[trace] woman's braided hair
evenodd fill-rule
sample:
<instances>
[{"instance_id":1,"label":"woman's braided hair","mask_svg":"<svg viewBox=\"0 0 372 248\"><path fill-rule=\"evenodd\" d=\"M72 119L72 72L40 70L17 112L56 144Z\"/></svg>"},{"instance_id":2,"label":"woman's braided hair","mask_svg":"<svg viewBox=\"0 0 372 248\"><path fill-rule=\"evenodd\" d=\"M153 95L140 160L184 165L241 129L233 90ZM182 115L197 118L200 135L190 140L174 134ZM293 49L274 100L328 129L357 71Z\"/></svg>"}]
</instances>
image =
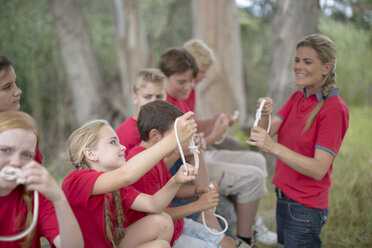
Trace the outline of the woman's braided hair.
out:
<instances>
[{"instance_id":1,"label":"woman's braided hair","mask_svg":"<svg viewBox=\"0 0 372 248\"><path fill-rule=\"evenodd\" d=\"M323 94L323 97L307 118L305 126L302 133L306 132L310 128L318 113L322 107L326 98L329 94L330 90L335 87L336 81L336 48L334 42L329 38L323 35L317 34L313 34L303 38L303 39L298 42L296 49L303 47L309 47L315 50L319 58L323 64L330 63L332 67L329 73L324 77L321 90Z\"/></svg>"}]
</instances>

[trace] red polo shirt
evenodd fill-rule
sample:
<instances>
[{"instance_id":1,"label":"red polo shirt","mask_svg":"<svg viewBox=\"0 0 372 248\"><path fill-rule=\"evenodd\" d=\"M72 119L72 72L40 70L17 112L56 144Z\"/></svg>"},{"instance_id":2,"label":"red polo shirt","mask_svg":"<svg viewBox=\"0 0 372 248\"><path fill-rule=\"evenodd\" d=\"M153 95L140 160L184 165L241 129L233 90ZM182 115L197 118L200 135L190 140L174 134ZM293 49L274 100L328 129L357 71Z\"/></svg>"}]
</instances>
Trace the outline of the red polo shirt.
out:
<instances>
[{"instance_id":1,"label":"red polo shirt","mask_svg":"<svg viewBox=\"0 0 372 248\"><path fill-rule=\"evenodd\" d=\"M315 148L321 149L331 153L335 157L339 150L348 127L349 117L349 113L346 105L342 99L338 96L339 88L333 88L326 99L322 107L309 130L302 134L306 121L307 117L322 98L323 96L321 92L312 95L307 97L305 91L299 91L295 92L283 107L276 115L283 120L278 133L278 143L279 143L296 152L305 156L314 157ZM333 161L328 171L322 180L318 181L295 171L277 158L275 173L273 179L273 183L285 193L290 198L304 205L312 208L323 209L328 208L329 196L329 190L331 183L331 174Z\"/></svg>"}]
</instances>

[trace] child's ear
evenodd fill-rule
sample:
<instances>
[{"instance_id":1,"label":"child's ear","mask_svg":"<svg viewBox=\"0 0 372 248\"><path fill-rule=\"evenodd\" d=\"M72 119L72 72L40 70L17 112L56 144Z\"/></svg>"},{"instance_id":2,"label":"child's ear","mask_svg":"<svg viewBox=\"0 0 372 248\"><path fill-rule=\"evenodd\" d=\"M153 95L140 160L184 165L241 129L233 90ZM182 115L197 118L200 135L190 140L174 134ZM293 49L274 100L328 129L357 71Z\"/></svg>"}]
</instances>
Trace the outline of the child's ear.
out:
<instances>
[{"instance_id":1,"label":"child's ear","mask_svg":"<svg viewBox=\"0 0 372 248\"><path fill-rule=\"evenodd\" d=\"M83 153L86 158L87 159L94 162L98 161L98 158L95 153L95 150L94 150L90 148L84 148Z\"/></svg>"},{"instance_id":2,"label":"child's ear","mask_svg":"<svg viewBox=\"0 0 372 248\"><path fill-rule=\"evenodd\" d=\"M135 105L139 104L138 103L137 99L137 95L138 94L134 93L132 95L132 103Z\"/></svg>"},{"instance_id":3,"label":"child's ear","mask_svg":"<svg viewBox=\"0 0 372 248\"><path fill-rule=\"evenodd\" d=\"M161 140L162 139L162 135L160 133L157 129L152 129L149 134L149 141L155 142L155 143Z\"/></svg>"}]
</instances>

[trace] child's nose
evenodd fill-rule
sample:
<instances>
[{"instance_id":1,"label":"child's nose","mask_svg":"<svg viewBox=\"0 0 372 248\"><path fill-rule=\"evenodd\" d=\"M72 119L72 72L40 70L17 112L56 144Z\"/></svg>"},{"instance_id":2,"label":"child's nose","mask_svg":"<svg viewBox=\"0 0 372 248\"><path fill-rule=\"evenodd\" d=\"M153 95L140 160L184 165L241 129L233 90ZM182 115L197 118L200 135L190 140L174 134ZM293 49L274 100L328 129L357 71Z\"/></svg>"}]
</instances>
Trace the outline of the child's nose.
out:
<instances>
[{"instance_id":1,"label":"child's nose","mask_svg":"<svg viewBox=\"0 0 372 248\"><path fill-rule=\"evenodd\" d=\"M15 167L20 168L21 166L21 160L19 156L17 155L19 154L13 154L10 158L10 160L9 165Z\"/></svg>"}]
</instances>

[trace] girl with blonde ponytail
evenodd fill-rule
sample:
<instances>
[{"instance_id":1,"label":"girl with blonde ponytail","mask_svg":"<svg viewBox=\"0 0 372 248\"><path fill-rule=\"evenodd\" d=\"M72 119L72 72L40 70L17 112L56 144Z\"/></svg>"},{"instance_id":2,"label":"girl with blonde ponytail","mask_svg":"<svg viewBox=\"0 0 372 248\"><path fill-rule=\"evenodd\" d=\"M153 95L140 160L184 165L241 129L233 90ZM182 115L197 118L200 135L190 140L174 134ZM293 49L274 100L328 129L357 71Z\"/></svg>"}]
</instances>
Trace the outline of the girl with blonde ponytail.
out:
<instances>
[{"instance_id":1,"label":"girl with blonde ponytail","mask_svg":"<svg viewBox=\"0 0 372 248\"><path fill-rule=\"evenodd\" d=\"M34 160L37 149L39 136L35 122L28 114L17 111L0 112L0 221L1 219L0 231L0 247L40 247L40 237L46 237L52 247L83 247L83 238L77 222L63 192L45 168ZM13 241L4 241L24 231L30 226L33 219L33 209L35 205L33 191L39 191L39 196L37 218L35 227L28 233L26 237ZM7 168L11 168L18 173L17 177L24 180L24 184L19 184L15 178L8 178L5 172Z\"/></svg>"},{"instance_id":2,"label":"girl with blonde ponytail","mask_svg":"<svg viewBox=\"0 0 372 248\"><path fill-rule=\"evenodd\" d=\"M188 174L183 168L161 189L153 195L144 194L129 186L134 183L145 174L160 160L166 155L174 150L177 146L174 132L170 133L156 145L126 162L125 157L125 147L121 145L115 132L105 120L96 120L87 123L72 133L67 143L70 160L76 170L69 174L64 181L62 187L81 227L86 247L142 247L161 248L170 247L169 243L173 233L173 224L170 216L162 212L172 200L182 184L195 178L193 167L188 165ZM196 131L196 125L193 118L193 113L189 112L182 116L178 122L179 136L182 142L187 141ZM150 213L145 217L134 223L136 212L132 210Z\"/></svg>"},{"instance_id":3,"label":"girl with blonde ponytail","mask_svg":"<svg viewBox=\"0 0 372 248\"><path fill-rule=\"evenodd\" d=\"M260 148L264 151L278 156L273 182L276 186L277 198L276 214L278 239L279 247L321 247L320 233L323 226L327 221L329 196L329 189L331 185L331 173L333 166L333 162L339 150L348 127L349 113L346 105L339 95L340 89L336 87L336 47L331 39L323 35L315 34L304 37L297 45L293 67L297 85L302 86L303 90L295 92L283 107L272 118L269 135L263 127L268 126L268 118L272 108L272 99L266 98L264 113L258 127L251 128L251 136L247 143ZM277 143L270 137L276 134L277 134ZM259 104L263 98L259 98Z\"/></svg>"}]
</instances>

